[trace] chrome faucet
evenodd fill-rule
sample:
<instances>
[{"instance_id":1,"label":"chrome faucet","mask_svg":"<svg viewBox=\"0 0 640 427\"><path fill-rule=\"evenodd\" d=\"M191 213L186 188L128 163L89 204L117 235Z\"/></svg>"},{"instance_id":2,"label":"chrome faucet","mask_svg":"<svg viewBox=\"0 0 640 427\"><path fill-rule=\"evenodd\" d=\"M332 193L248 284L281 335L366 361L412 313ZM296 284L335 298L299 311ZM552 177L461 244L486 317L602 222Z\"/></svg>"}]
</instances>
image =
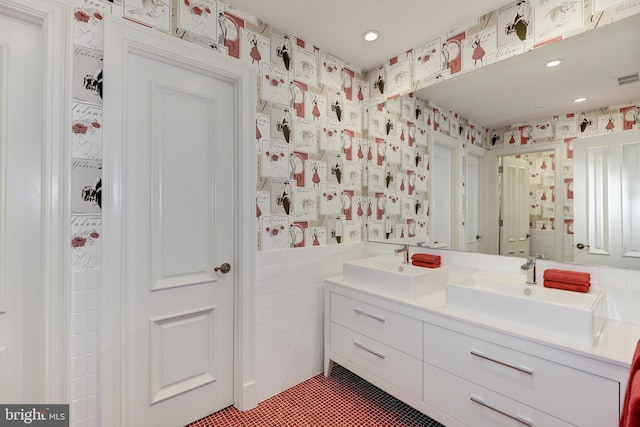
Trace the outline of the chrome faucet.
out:
<instances>
[{"instance_id":1,"label":"chrome faucet","mask_svg":"<svg viewBox=\"0 0 640 427\"><path fill-rule=\"evenodd\" d=\"M521 271L526 272L527 276L526 284L536 284L536 257L528 257L526 263L521 265Z\"/></svg>"},{"instance_id":2,"label":"chrome faucet","mask_svg":"<svg viewBox=\"0 0 640 427\"><path fill-rule=\"evenodd\" d=\"M409 245L405 244L400 248L394 250L394 253L400 253L404 252L405 254L405 258L403 262L405 264L409 264Z\"/></svg>"}]
</instances>

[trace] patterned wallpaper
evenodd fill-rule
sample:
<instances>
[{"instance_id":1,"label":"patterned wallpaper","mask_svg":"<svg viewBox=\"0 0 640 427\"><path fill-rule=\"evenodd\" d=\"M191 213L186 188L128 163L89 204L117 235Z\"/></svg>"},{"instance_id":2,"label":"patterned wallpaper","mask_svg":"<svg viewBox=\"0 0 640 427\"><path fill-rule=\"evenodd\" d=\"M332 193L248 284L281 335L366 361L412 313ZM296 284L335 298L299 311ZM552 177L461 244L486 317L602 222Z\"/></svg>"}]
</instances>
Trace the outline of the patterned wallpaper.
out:
<instances>
[{"instance_id":1,"label":"patterned wallpaper","mask_svg":"<svg viewBox=\"0 0 640 427\"><path fill-rule=\"evenodd\" d=\"M113 2L98 0L75 0L74 35L73 199L74 269L99 268L99 250L101 195L101 112L103 16L113 13L255 66L258 76L255 134L258 176L256 184L256 230L259 250L264 250L357 242L374 235L385 238L428 235L428 203L429 155L426 145L426 134L430 129L488 149L500 144L523 144L563 139L570 154L572 137L638 127L638 104L603 108L597 111L572 113L540 122L515 124L505 129L489 130L427 100L413 98L412 91L585 31L640 12L638 0L585 0L570 2L555 0L519 0L478 18L477 24L432 39L364 74L350 68L348 62L262 21L216 0L175 0L171 1L123 0ZM569 155L562 162L563 171L573 169Z\"/></svg>"},{"instance_id":2,"label":"patterned wallpaper","mask_svg":"<svg viewBox=\"0 0 640 427\"><path fill-rule=\"evenodd\" d=\"M436 225L429 222L429 188L430 172L426 136L427 132L439 132L459 139L461 144L473 144L488 149L560 142L565 146L563 158L557 160L558 171L563 174L564 188L555 189L552 183L557 159L528 157L532 166L530 199L531 205L531 229L552 230L560 226L566 234L573 234L573 142L576 138L640 128L640 100L629 104L606 106L594 111L577 111L532 122L516 123L500 129L487 129L462 117L444 106L435 105L427 100L412 98L412 92L508 58L619 20L640 12L640 3L635 0L587 0L571 2L556 0L517 0L478 18L478 22L465 29L457 28L440 37L433 38L367 73L371 90L366 127L367 142L374 155L368 166L368 206L376 206L367 228L368 238L378 240L430 235L431 227ZM563 224L556 224L552 201L559 190L563 192ZM464 177L459 190L464 194Z\"/></svg>"}]
</instances>

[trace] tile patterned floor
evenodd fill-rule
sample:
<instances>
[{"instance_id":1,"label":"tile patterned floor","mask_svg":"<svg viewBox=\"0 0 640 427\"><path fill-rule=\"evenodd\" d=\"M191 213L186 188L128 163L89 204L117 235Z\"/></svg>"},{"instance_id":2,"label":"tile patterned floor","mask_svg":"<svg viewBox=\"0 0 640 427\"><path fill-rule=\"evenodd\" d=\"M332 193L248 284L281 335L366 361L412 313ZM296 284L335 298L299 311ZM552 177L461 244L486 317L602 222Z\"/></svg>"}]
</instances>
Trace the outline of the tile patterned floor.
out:
<instances>
[{"instance_id":1,"label":"tile patterned floor","mask_svg":"<svg viewBox=\"0 0 640 427\"><path fill-rule=\"evenodd\" d=\"M229 407L191 424L188 427L323 427L445 427L443 425L401 402L378 388L368 383L346 369L336 364L329 379L320 374L262 402L256 408L242 413L233 407Z\"/></svg>"}]
</instances>

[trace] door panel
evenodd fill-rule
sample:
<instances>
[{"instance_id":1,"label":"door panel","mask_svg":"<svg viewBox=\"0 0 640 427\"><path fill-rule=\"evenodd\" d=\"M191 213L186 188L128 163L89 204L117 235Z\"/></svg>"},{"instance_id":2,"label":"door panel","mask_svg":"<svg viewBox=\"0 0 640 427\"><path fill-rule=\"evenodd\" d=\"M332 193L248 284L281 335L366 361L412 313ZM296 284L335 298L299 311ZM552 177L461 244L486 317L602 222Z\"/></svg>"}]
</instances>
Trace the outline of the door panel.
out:
<instances>
[{"instance_id":1,"label":"door panel","mask_svg":"<svg viewBox=\"0 0 640 427\"><path fill-rule=\"evenodd\" d=\"M175 89L151 84L151 105L156 106L151 119L152 140L157 142L151 146L151 159L156 167L151 181L153 202L152 213L152 259L155 276L151 289L157 289L218 280L212 273L212 260L216 257L214 242L211 238L215 233L215 216L210 214L213 208L213 197L215 193L215 169L209 170L207 165L215 163L213 142L216 137L211 118L215 117L215 100L195 93L181 92ZM184 139L188 135L189 141L188 149L183 143L175 143ZM190 193L202 197L189 197Z\"/></svg>"},{"instance_id":2,"label":"door panel","mask_svg":"<svg viewBox=\"0 0 640 427\"><path fill-rule=\"evenodd\" d=\"M226 274L215 272L213 268L227 261L234 265L234 219L233 146L237 137L234 133L236 94L234 85L217 74L198 67L196 57L191 64L170 60L162 53L133 49L125 55L125 83L123 88L124 144L125 171L124 210L126 216L124 229L125 349L127 365L125 401L128 405L127 425L179 426L187 424L233 403L233 294L234 270ZM149 36L162 46L162 36Z\"/></svg>"}]
</instances>

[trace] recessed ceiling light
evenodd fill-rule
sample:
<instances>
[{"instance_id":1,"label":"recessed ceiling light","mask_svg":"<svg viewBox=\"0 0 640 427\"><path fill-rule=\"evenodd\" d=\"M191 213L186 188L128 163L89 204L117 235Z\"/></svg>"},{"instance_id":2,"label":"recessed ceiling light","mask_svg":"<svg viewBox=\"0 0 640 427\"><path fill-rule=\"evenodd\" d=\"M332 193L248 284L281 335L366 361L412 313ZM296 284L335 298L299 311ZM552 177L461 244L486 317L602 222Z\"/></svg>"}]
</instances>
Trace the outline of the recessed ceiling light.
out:
<instances>
[{"instance_id":1,"label":"recessed ceiling light","mask_svg":"<svg viewBox=\"0 0 640 427\"><path fill-rule=\"evenodd\" d=\"M552 60L546 63L546 66L551 68L552 67L558 66L562 61L562 59L554 59L556 60Z\"/></svg>"},{"instance_id":2,"label":"recessed ceiling light","mask_svg":"<svg viewBox=\"0 0 640 427\"><path fill-rule=\"evenodd\" d=\"M574 102L578 103L586 101L586 98L582 97L580 97L575 99L574 98Z\"/></svg>"},{"instance_id":3,"label":"recessed ceiling light","mask_svg":"<svg viewBox=\"0 0 640 427\"><path fill-rule=\"evenodd\" d=\"M366 41L371 42L377 39L379 35L378 31L372 30L368 30L370 31L366 31L363 35L363 39Z\"/></svg>"}]
</instances>

